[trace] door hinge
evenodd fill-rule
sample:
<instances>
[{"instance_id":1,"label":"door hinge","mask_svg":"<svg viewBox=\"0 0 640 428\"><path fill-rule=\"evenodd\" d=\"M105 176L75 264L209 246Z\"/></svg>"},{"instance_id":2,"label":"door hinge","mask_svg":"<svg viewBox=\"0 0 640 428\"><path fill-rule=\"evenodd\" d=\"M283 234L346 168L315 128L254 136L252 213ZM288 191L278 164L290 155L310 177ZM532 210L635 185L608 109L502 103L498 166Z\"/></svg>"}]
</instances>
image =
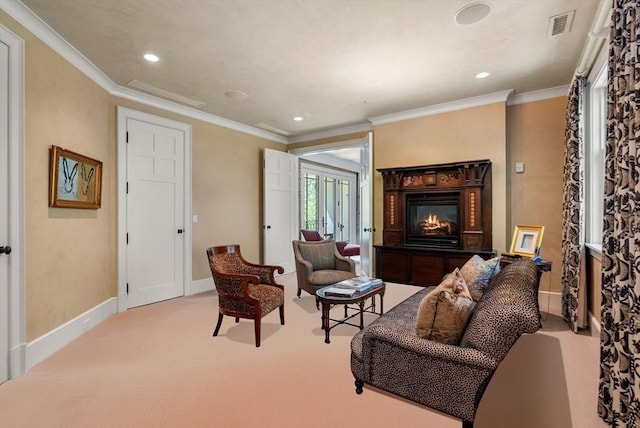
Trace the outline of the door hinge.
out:
<instances>
[{"instance_id":1,"label":"door hinge","mask_svg":"<svg viewBox=\"0 0 640 428\"><path fill-rule=\"evenodd\" d=\"M126 143L130 142L129 141L129 134L127 130L126 135Z\"/></svg>"},{"instance_id":2,"label":"door hinge","mask_svg":"<svg viewBox=\"0 0 640 428\"><path fill-rule=\"evenodd\" d=\"M129 191L129 184L130 183L126 182L126 192L128 195Z\"/></svg>"},{"instance_id":3,"label":"door hinge","mask_svg":"<svg viewBox=\"0 0 640 428\"><path fill-rule=\"evenodd\" d=\"M126 283L126 293L128 296L129 292L129 285L130 284Z\"/></svg>"},{"instance_id":4,"label":"door hinge","mask_svg":"<svg viewBox=\"0 0 640 428\"><path fill-rule=\"evenodd\" d=\"M127 245L129 241L129 237L127 232L126 234L126 243Z\"/></svg>"}]
</instances>

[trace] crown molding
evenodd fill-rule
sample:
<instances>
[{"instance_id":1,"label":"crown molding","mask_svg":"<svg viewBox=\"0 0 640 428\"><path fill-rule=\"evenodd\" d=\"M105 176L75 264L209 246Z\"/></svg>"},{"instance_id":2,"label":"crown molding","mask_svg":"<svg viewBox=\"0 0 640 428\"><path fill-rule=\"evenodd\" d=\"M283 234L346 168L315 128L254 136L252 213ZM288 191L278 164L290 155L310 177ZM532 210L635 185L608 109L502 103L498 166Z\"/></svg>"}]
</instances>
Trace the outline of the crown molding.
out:
<instances>
[{"instance_id":1,"label":"crown molding","mask_svg":"<svg viewBox=\"0 0 640 428\"><path fill-rule=\"evenodd\" d=\"M513 93L513 89L507 90L485 95L423 107L406 111L369 118L369 121L375 126L400 121L421 117L444 113L474 107L501 102L506 102L510 95Z\"/></svg>"},{"instance_id":2,"label":"crown molding","mask_svg":"<svg viewBox=\"0 0 640 428\"><path fill-rule=\"evenodd\" d=\"M287 144L287 138L279 135L194 109L189 107L117 85L87 58L83 55L47 24L31 11L28 7L18 0L3 0L0 4L0 8L44 43L110 94L143 104L234 130L283 144Z\"/></svg>"},{"instance_id":3,"label":"crown molding","mask_svg":"<svg viewBox=\"0 0 640 428\"><path fill-rule=\"evenodd\" d=\"M323 131L290 137L288 139L288 143L290 144L329 138L343 135L347 135L360 132L367 132L373 129L371 122L365 122L363 123L357 124L344 127L331 129Z\"/></svg>"},{"instance_id":4,"label":"crown molding","mask_svg":"<svg viewBox=\"0 0 640 428\"><path fill-rule=\"evenodd\" d=\"M546 99L554 98L558 97L567 96L570 88L569 85L565 85L561 86L519 94L515 94L511 97L509 99L507 103L508 106L515 105L525 103L538 101Z\"/></svg>"}]
</instances>

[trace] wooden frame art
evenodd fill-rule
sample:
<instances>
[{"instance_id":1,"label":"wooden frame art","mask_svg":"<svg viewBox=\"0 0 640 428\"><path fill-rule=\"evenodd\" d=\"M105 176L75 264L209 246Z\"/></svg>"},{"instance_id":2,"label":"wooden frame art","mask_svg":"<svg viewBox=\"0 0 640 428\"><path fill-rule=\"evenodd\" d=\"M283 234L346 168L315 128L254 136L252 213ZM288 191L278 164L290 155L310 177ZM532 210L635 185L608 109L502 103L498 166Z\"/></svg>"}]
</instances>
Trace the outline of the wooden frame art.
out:
<instances>
[{"instance_id":1,"label":"wooden frame art","mask_svg":"<svg viewBox=\"0 0 640 428\"><path fill-rule=\"evenodd\" d=\"M544 231L544 226L520 225L516 225L515 228L510 250L510 253L528 257L532 257L536 256L541 244Z\"/></svg>"},{"instance_id":2,"label":"wooden frame art","mask_svg":"<svg viewBox=\"0 0 640 428\"><path fill-rule=\"evenodd\" d=\"M55 207L89 209L97 209L101 207L102 162L53 145L50 150L49 175L49 207Z\"/></svg>"}]
</instances>

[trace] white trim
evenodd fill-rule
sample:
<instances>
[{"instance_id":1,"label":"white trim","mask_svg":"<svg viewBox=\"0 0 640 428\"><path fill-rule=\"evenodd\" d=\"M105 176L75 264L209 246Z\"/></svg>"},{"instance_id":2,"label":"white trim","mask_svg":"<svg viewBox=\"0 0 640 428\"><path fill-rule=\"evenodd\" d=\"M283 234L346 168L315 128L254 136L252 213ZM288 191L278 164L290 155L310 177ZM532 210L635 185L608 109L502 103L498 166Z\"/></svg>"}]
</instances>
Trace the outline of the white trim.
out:
<instances>
[{"instance_id":1,"label":"white trim","mask_svg":"<svg viewBox=\"0 0 640 428\"><path fill-rule=\"evenodd\" d=\"M599 244L585 243L585 245L590 256L596 259L600 262L602 261L602 244Z\"/></svg>"},{"instance_id":2,"label":"white trim","mask_svg":"<svg viewBox=\"0 0 640 428\"><path fill-rule=\"evenodd\" d=\"M587 74L591 69L596 56L605 42L609 35L608 28L610 24L611 8L611 0L601 0L590 30L577 67L576 68L574 75L581 76Z\"/></svg>"},{"instance_id":3,"label":"white trim","mask_svg":"<svg viewBox=\"0 0 640 428\"><path fill-rule=\"evenodd\" d=\"M9 241L12 248L9 277L8 303L9 317L9 377L14 378L25 373L25 355L26 323L25 304L24 239L24 146L24 41L4 27L0 25L0 39L9 47L9 109L8 130L9 166L9 198L10 202L9 223Z\"/></svg>"},{"instance_id":4,"label":"white trim","mask_svg":"<svg viewBox=\"0 0 640 428\"><path fill-rule=\"evenodd\" d=\"M69 62L111 95L120 97L196 119L280 143L287 144L287 138L279 135L204 112L124 87L117 85L97 67L20 1L1 1L0 8L43 42Z\"/></svg>"},{"instance_id":5,"label":"white trim","mask_svg":"<svg viewBox=\"0 0 640 428\"><path fill-rule=\"evenodd\" d=\"M402 112L385 115L369 118L369 119L374 126L410 119L443 113L491 104L501 102L506 102L509 97L513 92L513 89L507 90L485 95L473 97L455 101L414 109Z\"/></svg>"},{"instance_id":6,"label":"white trim","mask_svg":"<svg viewBox=\"0 0 640 428\"><path fill-rule=\"evenodd\" d=\"M540 312L550 314L561 316L562 312L562 294L558 292L538 291L538 296Z\"/></svg>"},{"instance_id":7,"label":"white trim","mask_svg":"<svg viewBox=\"0 0 640 428\"><path fill-rule=\"evenodd\" d=\"M596 318L591 311L590 313L589 311L589 329L590 335L591 337L599 339L600 337L601 328L601 324Z\"/></svg>"},{"instance_id":8,"label":"white trim","mask_svg":"<svg viewBox=\"0 0 640 428\"><path fill-rule=\"evenodd\" d=\"M567 96L570 88L569 84L557 87L545 89L519 94L515 94L509 99L507 103L509 106L514 105L538 101L553 98Z\"/></svg>"},{"instance_id":9,"label":"white trim","mask_svg":"<svg viewBox=\"0 0 640 428\"><path fill-rule=\"evenodd\" d=\"M62 348L80 336L89 329L94 327L108 318L117 312L117 300L115 297L109 299L49 332L29 343L26 348L26 369L30 369Z\"/></svg>"},{"instance_id":10,"label":"white trim","mask_svg":"<svg viewBox=\"0 0 640 428\"><path fill-rule=\"evenodd\" d=\"M118 311L124 311L128 309L126 286L127 275L126 260L127 209L126 202L127 161L126 156L126 122L129 118L156 124L181 130L185 135L184 148L184 239L183 255L184 259L183 282L184 296L192 295L192 162L192 130L191 125L162 117L118 106L117 111L118 120L117 125L118 165L118 229L117 233L118 249Z\"/></svg>"},{"instance_id":11,"label":"white trim","mask_svg":"<svg viewBox=\"0 0 640 428\"><path fill-rule=\"evenodd\" d=\"M194 294L210 291L215 289L213 279L211 278L205 278L198 280L192 281L191 290L193 295Z\"/></svg>"},{"instance_id":12,"label":"white trim","mask_svg":"<svg viewBox=\"0 0 640 428\"><path fill-rule=\"evenodd\" d=\"M370 132L373 128L371 122L368 122L322 131L290 137L287 141L289 144L309 141L335 137L345 135L361 132Z\"/></svg>"}]
</instances>

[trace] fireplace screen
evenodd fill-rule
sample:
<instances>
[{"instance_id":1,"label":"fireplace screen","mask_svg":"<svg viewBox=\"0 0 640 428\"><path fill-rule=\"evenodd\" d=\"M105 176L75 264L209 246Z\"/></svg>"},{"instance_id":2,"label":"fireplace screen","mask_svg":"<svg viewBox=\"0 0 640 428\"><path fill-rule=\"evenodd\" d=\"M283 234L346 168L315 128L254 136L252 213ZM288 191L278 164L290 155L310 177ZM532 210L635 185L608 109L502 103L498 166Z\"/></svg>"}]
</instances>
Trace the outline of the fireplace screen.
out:
<instances>
[{"instance_id":1,"label":"fireplace screen","mask_svg":"<svg viewBox=\"0 0 640 428\"><path fill-rule=\"evenodd\" d=\"M407 236L406 243L428 247L445 248L459 248L459 195L455 194L437 195L432 194L428 195L407 195L406 205L407 221Z\"/></svg>"}]
</instances>

